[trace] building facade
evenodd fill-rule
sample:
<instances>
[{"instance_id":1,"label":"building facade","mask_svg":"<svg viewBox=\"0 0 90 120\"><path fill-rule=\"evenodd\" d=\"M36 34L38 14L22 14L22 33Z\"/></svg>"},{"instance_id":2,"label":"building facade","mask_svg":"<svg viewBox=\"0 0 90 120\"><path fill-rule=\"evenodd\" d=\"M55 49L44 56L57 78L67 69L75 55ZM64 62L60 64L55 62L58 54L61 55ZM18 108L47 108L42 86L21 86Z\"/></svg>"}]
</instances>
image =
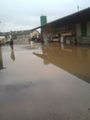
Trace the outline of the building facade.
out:
<instances>
[{"instance_id":1,"label":"building facade","mask_svg":"<svg viewBox=\"0 0 90 120\"><path fill-rule=\"evenodd\" d=\"M57 20L47 24L42 27L42 34L44 40L44 36L46 37L48 41L56 41L63 42L68 44L72 43L73 44L79 43L77 44L90 44L90 8L86 8L88 9L85 9L76 13L70 15L63 18L61 18Z\"/></svg>"}]
</instances>

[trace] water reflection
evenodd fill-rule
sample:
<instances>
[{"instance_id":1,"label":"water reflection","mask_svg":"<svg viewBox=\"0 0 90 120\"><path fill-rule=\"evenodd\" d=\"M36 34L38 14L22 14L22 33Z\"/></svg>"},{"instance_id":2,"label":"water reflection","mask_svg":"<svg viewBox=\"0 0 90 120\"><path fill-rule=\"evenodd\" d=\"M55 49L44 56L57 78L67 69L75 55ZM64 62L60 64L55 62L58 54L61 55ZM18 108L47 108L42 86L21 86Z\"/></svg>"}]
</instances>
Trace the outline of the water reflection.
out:
<instances>
[{"instance_id":1,"label":"water reflection","mask_svg":"<svg viewBox=\"0 0 90 120\"><path fill-rule=\"evenodd\" d=\"M2 54L2 50L0 46L0 70L3 69L3 63Z\"/></svg>"},{"instance_id":2,"label":"water reflection","mask_svg":"<svg viewBox=\"0 0 90 120\"><path fill-rule=\"evenodd\" d=\"M10 56L13 61L15 61L15 56L13 47L11 47L11 52Z\"/></svg>"},{"instance_id":3,"label":"water reflection","mask_svg":"<svg viewBox=\"0 0 90 120\"><path fill-rule=\"evenodd\" d=\"M47 47L43 46L42 49L42 54L35 53L33 54L43 59L44 64L51 64L51 63L57 66L58 67L59 67L72 74L88 82L89 84L90 82L90 47L89 49L86 45L86 47L78 46L64 46L62 43L61 46L58 44L49 44L49 46Z\"/></svg>"}]
</instances>

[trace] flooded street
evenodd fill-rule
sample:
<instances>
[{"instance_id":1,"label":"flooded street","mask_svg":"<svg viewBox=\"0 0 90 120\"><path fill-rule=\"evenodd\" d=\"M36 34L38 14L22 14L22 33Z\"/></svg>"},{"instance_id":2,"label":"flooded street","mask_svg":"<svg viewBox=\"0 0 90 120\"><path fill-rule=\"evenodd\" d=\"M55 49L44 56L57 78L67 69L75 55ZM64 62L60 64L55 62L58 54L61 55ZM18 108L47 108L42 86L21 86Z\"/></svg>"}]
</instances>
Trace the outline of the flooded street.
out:
<instances>
[{"instance_id":1,"label":"flooded street","mask_svg":"<svg viewBox=\"0 0 90 120\"><path fill-rule=\"evenodd\" d=\"M74 46L66 45L64 46L63 44L53 43L45 45L41 45L40 43L32 43L31 45L25 44L27 45L14 45L14 48L12 49L8 46L4 46L0 48L0 120L90 120L90 65L90 46Z\"/></svg>"}]
</instances>

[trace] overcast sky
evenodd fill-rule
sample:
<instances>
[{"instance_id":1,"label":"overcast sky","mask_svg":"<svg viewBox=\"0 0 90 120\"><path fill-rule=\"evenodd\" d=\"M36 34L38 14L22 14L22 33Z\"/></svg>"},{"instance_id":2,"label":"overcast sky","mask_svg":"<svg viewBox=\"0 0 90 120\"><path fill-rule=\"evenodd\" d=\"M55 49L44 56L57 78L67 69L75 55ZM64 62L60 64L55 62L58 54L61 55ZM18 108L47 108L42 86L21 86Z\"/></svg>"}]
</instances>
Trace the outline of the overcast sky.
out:
<instances>
[{"instance_id":1,"label":"overcast sky","mask_svg":"<svg viewBox=\"0 0 90 120\"><path fill-rule=\"evenodd\" d=\"M90 7L90 0L0 0L0 31L3 32L14 30L25 30L30 29L36 27L40 25L40 16L42 15L46 15L47 17L48 22L49 22L62 17L68 15L72 13L77 12L77 5L79 5L80 9L81 10L85 8Z\"/></svg>"}]
</instances>

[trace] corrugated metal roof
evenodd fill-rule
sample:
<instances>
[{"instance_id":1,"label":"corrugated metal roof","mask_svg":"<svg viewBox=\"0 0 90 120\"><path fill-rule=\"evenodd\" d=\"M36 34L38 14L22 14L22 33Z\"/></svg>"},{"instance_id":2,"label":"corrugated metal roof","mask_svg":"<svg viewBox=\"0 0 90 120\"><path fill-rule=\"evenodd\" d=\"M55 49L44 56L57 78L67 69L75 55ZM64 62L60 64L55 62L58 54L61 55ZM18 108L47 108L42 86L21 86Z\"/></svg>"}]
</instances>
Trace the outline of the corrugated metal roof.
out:
<instances>
[{"instance_id":1,"label":"corrugated metal roof","mask_svg":"<svg viewBox=\"0 0 90 120\"><path fill-rule=\"evenodd\" d=\"M88 21L86 20L90 21L90 6L89 8L82 10L78 12L72 14L64 17L62 18L60 18L43 26L40 27L44 27L49 25L53 27L59 27L64 25L67 24L80 23L78 22Z\"/></svg>"}]
</instances>

